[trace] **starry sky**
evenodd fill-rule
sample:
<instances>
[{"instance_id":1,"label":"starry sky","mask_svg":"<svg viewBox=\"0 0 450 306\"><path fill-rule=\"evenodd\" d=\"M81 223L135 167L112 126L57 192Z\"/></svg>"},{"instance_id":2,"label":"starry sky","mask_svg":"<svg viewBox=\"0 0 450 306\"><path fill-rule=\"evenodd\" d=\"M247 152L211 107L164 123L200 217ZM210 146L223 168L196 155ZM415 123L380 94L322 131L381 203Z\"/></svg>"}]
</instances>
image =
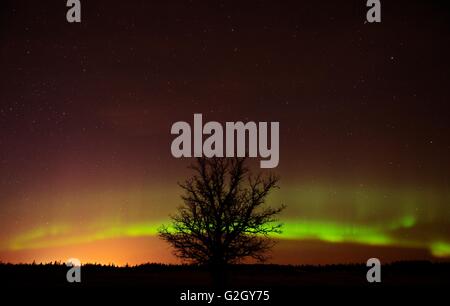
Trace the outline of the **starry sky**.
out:
<instances>
[{"instance_id":1,"label":"starry sky","mask_svg":"<svg viewBox=\"0 0 450 306\"><path fill-rule=\"evenodd\" d=\"M133 264L148 262L176 263L169 246L155 236L157 229L181 203L178 183L188 177L190 159L174 159L170 152L170 125L179 120L193 122L193 113L202 113L205 121L280 121L280 164L273 170L281 177L280 188L270 196L268 203L288 205L280 218L286 225L273 252L272 263L310 264L365 261L372 256L387 261L415 259L448 260L450 256L450 183L449 60L450 48L449 5L436 1L382 1L382 23L374 24L365 23L365 1L123 1L82 1L82 23L67 24L65 1L7 1L0 2L0 262L46 262L74 257L86 262Z\"/></svg>"}]
</instances>

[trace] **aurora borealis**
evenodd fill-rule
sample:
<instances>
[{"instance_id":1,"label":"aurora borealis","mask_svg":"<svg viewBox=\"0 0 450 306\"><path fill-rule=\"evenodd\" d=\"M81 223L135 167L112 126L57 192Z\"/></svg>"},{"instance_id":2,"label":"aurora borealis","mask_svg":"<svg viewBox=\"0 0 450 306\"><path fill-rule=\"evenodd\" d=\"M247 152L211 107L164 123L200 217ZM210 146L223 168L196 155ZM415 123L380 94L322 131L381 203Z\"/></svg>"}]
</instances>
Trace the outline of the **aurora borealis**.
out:
<instances>
[{"instance_id":1,"label":"aurora borealis","mask_svg":"<svg viewBox=\"0 0 450 306\"><path fill-rule=\"evenodd\" d=\"M206 121L280 121L280 158L278 167L269 170L281 175L280 188L270 196L269 203L288 205L279 219L285 224L283 234L274 237L280 241L274 250L272 263L320 263L361 262L372 256L388 261L412 259L448 260L450 256L450 172L449 73L449 14L446 5L414 1L384 4L382 24L364 24L365 8L358 0L338 5L332 1L306 2L190 2L155 3L135 0L111 4L107 1L84 1L82 24L65 23L65 6L59 2L2 1L0 33L0 262L47 262L75 257L84 262L116 263L177 262L167 245L156 238L156 230L181 203L178 183L189 176L189 159L174 159L170 152L170 127L175 121L190 121L194 113L202 113ZM254 166L254 171L267 171Z\"/></svg>"},{"instance_id":2,"label":"aurora borealis","mask_svg":"<svg viewBox=\"0 0 450 306\"><path fill-rule=\"evenodd\" d=\"M433 232L433 228L427 230L426 217L437 222L441 218L444 226L447 217L430 213L425 217L417 209L418 203L431 200L434 206L445 205L449 199L449 194L436 197L434 190L419 192L408 190L371 190L359 187L343 187L339 190L329 186L311 186L299 184L291 187L286 186L284 191L275 193L270 199L275 203L281 201L288 203L309 203L306 205L290 206L290 212L283 216L284 232L276 238L284 240L315 240L335 244L346 243L372 246L426 249L437 258L449 257L450 245L444 233ZM100 241L113 246L124 239L155 236L159 226L168 220L164 216L171 213L178 201L176 189L166 192L175 196L154 196L157 191L130 191L100 196L88 197L77 200L83 203L109 203L118 205L122 202L140 205L152 200L156 203L163 200L174 203L158 212L159 217L153 217L152 211L148 211L148 216L134 216L127 219L122 215L113 214L109 217L87 219L82 229L67 216L66 222L57 222L29 229L18 234L2 245L3 250L9 250L4 254L12 254L32 250L39 253L41 249L62 249L76 245L81 246ZM382 220L371 210L372 205L382 210L384 215ZM339 212L326 213L327 209L331 209L333 205L339 205ZM153 241L161 248L166 251L162 244ZM97 261L101 262L101 257L96 257ZM129 261L120 261L121 265ZM138 250L139 246L133 246Z\"/></svg>"}]
</instances>

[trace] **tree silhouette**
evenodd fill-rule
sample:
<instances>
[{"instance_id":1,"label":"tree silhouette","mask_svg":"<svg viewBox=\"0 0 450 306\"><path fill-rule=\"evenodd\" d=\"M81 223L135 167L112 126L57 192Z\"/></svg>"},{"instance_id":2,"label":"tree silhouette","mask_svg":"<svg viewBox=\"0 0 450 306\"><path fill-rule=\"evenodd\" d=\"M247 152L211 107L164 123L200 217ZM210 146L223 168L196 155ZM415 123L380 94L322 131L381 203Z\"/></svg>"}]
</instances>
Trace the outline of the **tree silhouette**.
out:
<instances>
[{"instance_id":1,"label":"tree silhouette","mask_svg":"<svg viewBox=\"0 0 450 306\"><path fill-rule=\"evenodd\" d=\"M182 259L193 263L210 265L214 268L222 267L230 263L236 263L245 258L251 258L261 261L267 260L267 253L275 243L268 235L272 233L281 233L282 224L277 222L276 215L284 209L285 205L275 208L265 205L265 201L270 191L277 187L278 178L273 175L264 176L260 175L252 176L245 164L245 158L198 158L196 163L190 166L196 173L179 186L185 191L182 197L184 204L178 208L178 213L171 216L172 224L168 227L163 225L159 230L159 236L173 246L175 255Z\"/></svg>"}]
</instances>

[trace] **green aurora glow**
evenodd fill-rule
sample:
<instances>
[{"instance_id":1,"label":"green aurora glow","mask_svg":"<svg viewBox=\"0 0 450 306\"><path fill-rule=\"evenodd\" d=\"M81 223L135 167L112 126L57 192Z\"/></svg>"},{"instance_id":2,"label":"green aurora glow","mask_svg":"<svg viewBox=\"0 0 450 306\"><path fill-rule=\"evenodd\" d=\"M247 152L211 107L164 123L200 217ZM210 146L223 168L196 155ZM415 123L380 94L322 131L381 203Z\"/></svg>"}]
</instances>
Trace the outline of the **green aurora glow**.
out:
<instances>
[{"instance_id":1,"label":"green aurora glow","mask_svg":"<svg viewBox=\"0 0 450 306\"><path fill-rule=\"evenodd\" d=\"M270 204L284 203L288 205L287 212L279 218L284 225L282 234L274 235L274 239L307 240L311 239L333 243L353 243L367 245L428 249L434 257L450 257L450 243L442 233L433 230L432 226L427 227L428 223L448 222L448 216L442 214L442 210L438 213L439 208L448 201L450 195L432 190L392 189L344 186L337 189L329 185L313 185L298 184L283 187L281 191L274 193L269 200ZM19 250L58 247L112 238L153 236L157 234L158 227L168 223L167 219L152 219L123 222L116 216L108 221L100 222L93 220L91 226L81 231L69 222L37 227L17 234L1 246L3 249L15 251ZM175 212L176 202L168 208L168 212ZM417 235L424 228L429 228L428 232ZM128 190L125 194L134 194ZM116 198L122 198L116 193ZM135 193L132 198L138 198ZM108 199L114 198L108 195Z\"/></svg>"}]
</instances>

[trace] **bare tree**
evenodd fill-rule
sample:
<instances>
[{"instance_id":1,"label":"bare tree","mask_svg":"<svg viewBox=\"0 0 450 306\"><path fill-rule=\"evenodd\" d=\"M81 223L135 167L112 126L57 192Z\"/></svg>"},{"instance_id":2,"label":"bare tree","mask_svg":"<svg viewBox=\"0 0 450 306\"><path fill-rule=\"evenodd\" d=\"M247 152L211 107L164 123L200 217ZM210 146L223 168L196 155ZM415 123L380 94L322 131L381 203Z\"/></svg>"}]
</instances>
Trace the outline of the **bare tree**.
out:
<instances>
[{"instance_id":1,"label":"bare tree","mask_svg":"<svg viewBox=\"0 0 450 306\"><path fill-rule=\"evenodd\" d=\"M194 263L211 265L215 267L238 262L245 258L253 258L259 261L267 260L267 253L275 243L268 235L272 233L281 233L282 224L277 222L276 215L284 209L284 205L277 208L268 207L264 203L270 191L277 187L278 178L272 174L263 178L262 174L253 177L244 165L246 159L234 158L198 158L197 163L189 167L195 171L194 175L179 186L184 190L183 200L185 205L180 206L177 214L171 216L172 225L168 227L163 225L159 230L159 236L173 246L175 255L183 259Z\"/></svg>"}]
</instances>

